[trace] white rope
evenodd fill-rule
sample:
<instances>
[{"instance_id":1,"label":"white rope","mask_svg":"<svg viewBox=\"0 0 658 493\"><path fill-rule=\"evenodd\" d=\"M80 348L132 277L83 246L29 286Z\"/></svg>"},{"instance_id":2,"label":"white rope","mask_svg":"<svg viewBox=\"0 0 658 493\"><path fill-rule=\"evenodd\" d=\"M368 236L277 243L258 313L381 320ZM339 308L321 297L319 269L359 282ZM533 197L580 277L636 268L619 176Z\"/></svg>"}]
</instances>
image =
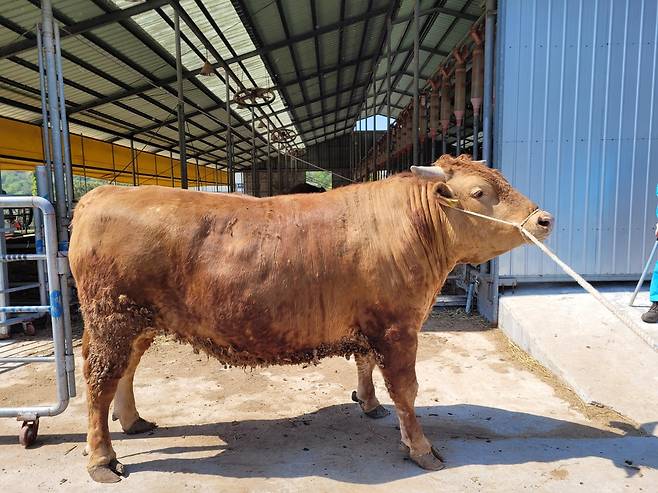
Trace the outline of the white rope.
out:
<instances>
[{"instance_id":1,"label":"white rope","mask_svg":"<svg viewBox=\"0 0 658 493\"><path fill-rule=\"evenodd\" d=\"M552 260L567 274L572 278L586 291L591 295L618 319L657 352L658 346L647 334L640 331L630 317L620 310L611 302L607 299L587 281L564 262L559 257L527 230L523 227L530 217L536 213L540 209L535 209L519 224L514 223L463 209L447 204L443 204L449 207L462 212L468 215L511 226L517 229L534 244L546 255Z\"/></svg>"}]
</instances>

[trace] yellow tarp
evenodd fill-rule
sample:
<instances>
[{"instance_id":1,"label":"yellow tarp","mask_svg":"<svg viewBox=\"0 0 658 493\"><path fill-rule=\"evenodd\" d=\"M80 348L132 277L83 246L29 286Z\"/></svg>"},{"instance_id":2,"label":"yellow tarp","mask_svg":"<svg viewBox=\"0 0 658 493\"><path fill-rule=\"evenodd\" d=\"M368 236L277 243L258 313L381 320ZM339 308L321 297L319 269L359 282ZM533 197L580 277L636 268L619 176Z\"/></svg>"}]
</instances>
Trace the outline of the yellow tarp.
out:
<instances>
[{"instance_id":1,"label":"yellow tarp","mask_svg":"<svg viewBox=\"0 0 658 493\"><path fill-rule=\"evenodd\" d=\"M72 168L75 175L129 184L133 184L133 171L135 175L135 181L140 185L158 185L180 187L180 161L148 152L141 152L136 148L134 167L130 148L79 135L70 135ZM35 166L42 164L44 159L41 126L0 117L0 170L34 171ZM197 166L187 163L189 187L222 184L228 184L227 172L204 166Z\"/></svg>"}]
</instances>

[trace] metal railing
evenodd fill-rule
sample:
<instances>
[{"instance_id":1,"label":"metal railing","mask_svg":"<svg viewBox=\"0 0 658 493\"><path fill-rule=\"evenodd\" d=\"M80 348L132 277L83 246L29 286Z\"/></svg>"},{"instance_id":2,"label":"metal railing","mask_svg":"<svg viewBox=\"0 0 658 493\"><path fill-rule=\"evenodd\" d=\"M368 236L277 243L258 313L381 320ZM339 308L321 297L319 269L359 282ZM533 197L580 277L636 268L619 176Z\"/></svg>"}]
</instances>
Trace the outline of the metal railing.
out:
<instances>
[{"instance_id":1,"label":"metal railing","mask_svg":"<svg viewBox=\"0 0 658 493\"><path fill-rule=\"evenodd\" d=\"M55 363L57 402L51 405L30 406L7 408L0 408L0 417L14 417L24 422L19 436L21 444L28 446L36 439L39 416L56 416L66 409L70 398L76 395L74 372L73 344L68 304L63 299L63 291L68 291L68 262L64 252L58 252L57 229L55 210L50 202L44 198L33 196L0 196L0 209L7 208L30 207L34 208L35 218L39 216L38 224L43 226L43 236L38 229L35 254L9 255L4 252L0 257L2 263L20 260L30 260L44 263L45 277L46 281L39 305L29 306L10 306L7 297L0 307L0 316L5 320L1 322L8 325L20 317L6 318L11 314L24 314L28 317L46 313L50 315L53 345L53 356L0 357L0 364L11 363ZM7 291L6 270L2 268L4 280L4 295Z\"/></svg>"}]
</instances>

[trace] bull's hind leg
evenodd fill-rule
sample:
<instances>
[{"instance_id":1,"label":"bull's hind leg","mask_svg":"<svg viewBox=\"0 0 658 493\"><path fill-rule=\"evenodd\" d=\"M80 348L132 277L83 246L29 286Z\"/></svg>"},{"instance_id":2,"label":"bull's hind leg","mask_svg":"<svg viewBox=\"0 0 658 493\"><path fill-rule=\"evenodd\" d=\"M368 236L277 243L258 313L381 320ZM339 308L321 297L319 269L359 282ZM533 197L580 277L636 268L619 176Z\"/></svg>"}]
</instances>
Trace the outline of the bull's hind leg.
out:
<instances>
[{"instance_id":1,"label":"bull's hind leg","mask_svg":"<svg viewBox=\"0 0 658 493\"><path fill-rule=\"evenodd\" d=\"M88 429L86 451L89 455L87 468L90 475L94 481L106 483L119 481L123 472L123 466L116 459L116 454L112 446L109 432L108 421L109 408L116 391L120 378L127 365L127 358L117 351L115 347L97 340L95 336L91 334L88 326L83 337L84 372L87 384ZM130 350L128 345L126 353Z\"/></svg>"},{"instance_id":2,"label":"bull's hind leg","mask_svg":"<svg viewBox=\"0 0 658 493\"><path fill-rule=\"evenodd\" d=\"M375 390L372 377L372 373L376 365L375 358L371 353L367 355L355 355L358 378L358 383L357 390L352 392L352 400L358 403L366 416L375 419L383 418L391 413L382 406L381 406L375 394Z\"/></svg>"},{"instance_id":3,"label":"bull's hind leg","mask_svg":"<svg viewBox=\"0 0 658 493\"><path fill-rule=\"evenodd\" d=\"M134 395L133 384L136 369L144 352L149 348L153 340L151 336L145 336L135 340L133 343L128 366L118 384L114 400L114 408L112 416L113 420L119 420L122 428L126 434L136 434L150 431L158 426L154 423L141 418L136 408Z\"/></svg>"},{"instance_id":4,"label":"bull's hind leg","mask_svg":"<svg viewBox=\"0 0 658 493\"><path fill-rule=\"evenodd\" d=\"M440 455L425 436L416 417L414 406L418 388L415 369L417 346L417 334L415 330L393 327L387 331L384 340L380 342L378 349L382 355L381 369L389 393L395 404L397 413L399 418L402 443L408 451L410 458L422 468L430 470L438 470L444 467Z\"/></svg>"},{"instance_id":5,"label":"bull's hind leg","mask_svg":"<svg viewBox=\"0 0 658 493\"><path fill-rule=\"evenodd\" d=\"M84 290L80 290L81 304L85 325L83 340L84 373L87 384L88 430L87 439L88 471L93 480L100 482L117 482L124 472L123 465L118 462L111 443L108 424L109 408L121 379L131 364L134 342L139 339L150 325L148 312L132 304L123 296L110 300L100 297L90 300Z\"/></svg>"}]
</instances>

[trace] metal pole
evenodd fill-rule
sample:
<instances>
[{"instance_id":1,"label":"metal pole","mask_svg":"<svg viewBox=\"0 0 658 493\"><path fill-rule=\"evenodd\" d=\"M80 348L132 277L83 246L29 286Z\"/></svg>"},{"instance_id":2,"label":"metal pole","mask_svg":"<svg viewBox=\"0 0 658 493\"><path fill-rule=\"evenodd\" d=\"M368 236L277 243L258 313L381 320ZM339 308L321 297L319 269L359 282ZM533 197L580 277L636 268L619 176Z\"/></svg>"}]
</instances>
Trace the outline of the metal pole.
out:
<instances>
[{"instance_id":1,"label":"metal pole","mask_svg":"<svg viewBox=\"0 0 658 493\"><path fill-rule=\"evenodd\" d=\"M419 101L419 96L418 92L419 84L419 32L418 28L419 22L419 0L414 0L414 14L413 29L414 37L413 60L414 71L413 84L413 110L412 133L413 149L412 164L419 165L418 144Z\"/></svg>"},{"instance_id":2,"label":"metal pole","mask_svg":"<svg viewBox=\"0 0 658 493\"><path fill-rule=\"evenodd\" d=\"M629 306L632 306L639 291L640 290L646 276L653 261L656 251L658 247L658 237L655 242L644 269L634 291L631 297L629 302Z\"/></svg>"},{"instance_id":3,"label":"metal pole","mask_svg":"<svg viewBox=\"0 0 658 493\"><path fill-rule=\"evenodd\" d=\"M373 93L372 116L373 125L372 140L373 138L372 145L372 156L373 170L376 169L376 102L375 85L373 82Z\"/></svg>"},{"instance_id":4,"label":"metal pole","mask_svg":"<svg viewBox=\"0 0 658 493\"><path fill-rule=\"evenodd\" d=\"M496 4L495 0L486 0L486 6L484 60L484 83L483 106L483 148L482 157L491 167L492 157L492 119L493 113L492 109L493 69L494 44L495 12Z\"/></svg>"},{"instance_id":5,"label":"metal pole","mask_svg":"<svg viewBox=\"0 0 658 493\"><path fill-rule=\"evenodd\" d=\"M390 158L391 142L391 126L390 124L391 112L391 37L392 25L391 16L387 16L387 35L386 33L387 41L387 60L386 77L387 81L386 98L386 132L387 130L386 139L386 164L387 176L391 171L391 162Z\"/></svg>"},{"instance_id":6,"label":"metal pole","mask_svg":"<svg viewBox=\"0 0 658 493\"><path fill-rule=\"evenodd\" d=\"M479 113L477 114L474 113L473 118L474 118L473 125L473 151L472 149L473 160L478 160L479 156L479 136L478 138L479 130Z\"/></svg>"},{"instance_id":7,"label":"metal pole","mask_svg":"<svg viewBox=\"0 0 658 493\"><path fill-rule=\"evenodd\" d=\"M57 74L58 92L60 111L64 164L66 183L66 194L67 214L68 220L72 219L74 195L73 179L70 149L70 141L66 111L63 76L61 60L61 54L59 28L57 24L53 21L53 27L55 42L56 57L55 58Z\"/></svg>"},{"instance_id":8,"label":"metal pole","mask_svg":"<svg viewBox=\"0 0 658 493\"><path fill-rule=\"evenodd\" d=\"M456 125L456 156L459 156L461 153L461 127L460 125Z\"/></svg>"},{"instance_id":9,"label":"metal pole","mask_svg":"<svg viewBox=\"0 0 658 493\"><path fill-rule=\"evenodd\" d=\"M39 71L40 83L41 106L42 112L42 140L44 156L44 165L46 169L48 179L46 182L46 188L44 191L44 198L52 202L53 201L52 186L52 178L51 155L50 143L48 125L48 119L46 95L47 93L44 69L44 54L42 44L42 35L41 24L37 24L37 54Z\"/></svg>"},{"instance_id":10,"label":"metal pole","mask_svg":"<svg viewBox=\"0 0 658 493\"><path fill-rule=\"evenodd\" d=\"M187 165L186 158L185 123L183 87L183 69L181 57L180 21L178 11L175 7L173 10L174 16L175 40L177 80L178 98L177 108L178 118L179 144L179 155L181 171L181 188L188 189Z\"/></svg>"},{"instance_id":11,"label":"metal pole","mask_svg":"<svg viewBox=\"0 0 658 493\"><path fill-rule=\"evenodd\" d=\"M226 134L226 149L229 180L229 193L235 192L235 187L233 167L232 127L232 122L230 106L230 90L228 68L225 72L226 98L227 127Z\"/></svg>"},{"instance_id":12,"label":"metal pole","mask_svg":"<svg viewBox=\"0 0 658 493\"><path fill-rule=\"evenodd\" d=\"M283 176L281 164L281 153L280 144L279 147L277 154L277 168L278 190L278 194L282 194L283 192Z\"/></svg>"},{"instance_id":13,"label":"metal pole","mask_svg":"<svg viewBox=\"0 0 658 493\"><path fill-rule=\"evenodd\" d=\"M45 166L35 166L35 172L37 195L47 199L49 184L49 169ZM39 288L40 304L45 305L49 304L47 293L46 264L44 260L38 260L37 265ZM35 210L34 218L35 230L35 246L36 254L45 254L45 247L43 235L43 219L39 211Z\"/></svg>"},{"instance_id":14,"label":"metal pole","mask_svg":"<svg viewBox=\"0 0 658 493\"><path fill-rule=\"evenodd\" d=\"M200 172L198 155L195 160L196 183L196 189L199 190L200 190Z\"/></svg>"},{"instance_id":15,"label":"metal pole","mask_svg":"<svg viewBox=\"0 0 658 493\"><path fill-rule=\"evenodd\" d=\"M252 194L254 197L258 196L256 189L257 176L256 163L256 153L255 132L254 109L252 105L251 110L251 116L252 138L252 171L251 175L252 189Z\"/></svg>"},{"instance_id":16,"label":"metal pole","mask_svg":"<svg viewBox=\"0 0 658 493\"><path fill-rule=\"evenodd\" d=\"M52 152L55 188L55 198L56 204L59 251L68 251L68 226L64 172L61 140L59 108L57 98L57 78L53 32L53 20L51 0L42 0L42 25L43 41L46 64L46 74L50 122L52 142Z\"/></svg>"},{"instance_id":17,"label":"metal pole","mask_svg":"<svg viewBox=\"0 0 658 493\"><path fill-rule=\"evenodd\" d=\"M174 165L173 157L173 153L174 152L170 151L170 167L171 177L170 175L171 180L171 184L172 188L175 188ZM183 188L187 188L187 185L186 187Z\"/></svg>"},{"instance_id":18,"label":"metal pole","mask_svg":"<svg viewBox=\"0 0 658 493\"><path fill-rule=\"evenodd\" d=\"M272 185L272 175L271 158L270 154L271 150L270 135L270 122L267 118L267 165L268 187L268 195L270 198L273 194Z\"/></svg>"},{"instance_id":19,"label":"metal pole","mask_svg":"<svg viewBox=\"0 0 658 493\"><path fill-rule=\"evenodd\" d=\"M131 156L132 172L132 176L133 186L137 186L137 182L136 163L136 158L133 139L131 137L130 142Z\"/></svg>"},{"instance_id":20,"label":"metal pole","mask_svg":"<svg viewBox=\"0 0 658 493\"><path fill-rule=\"evenodd\" d=\"M492 120L493 112L492 108L493 96L493 82L494 32L496 21L496 0L486 0L484 63L483 125L483 138L482 157L491 168L492 166ZM491 318L495 324L498 320L499 281L498 262L495 258L487 264L480 265L480 269L482 273L488 274L488 281L490 282L491 304ZM488 302L486 293L483 297L486 304ZM481 283L479 287L484 286Z\"/></svg>"},{"instance_id":21,"label":"metal pole","mask_svg":"<svg viewBox=\"0 0 658 493\"><path fill-rule=\"evenodd\" d=\"M6 307L10 305L10 297L8 291L9 287L7 262L0 262L0 306ZM6 222L4 219L4 209L0 207L0 215L2 226L0 233L0 255L4 257L7 253L6 242ZM0 312L0 339L5 339L10 337L11 333L10 325L7 324L8 317L6 312Z\"/></svg>"}]
</instances>

